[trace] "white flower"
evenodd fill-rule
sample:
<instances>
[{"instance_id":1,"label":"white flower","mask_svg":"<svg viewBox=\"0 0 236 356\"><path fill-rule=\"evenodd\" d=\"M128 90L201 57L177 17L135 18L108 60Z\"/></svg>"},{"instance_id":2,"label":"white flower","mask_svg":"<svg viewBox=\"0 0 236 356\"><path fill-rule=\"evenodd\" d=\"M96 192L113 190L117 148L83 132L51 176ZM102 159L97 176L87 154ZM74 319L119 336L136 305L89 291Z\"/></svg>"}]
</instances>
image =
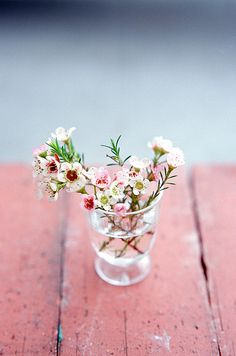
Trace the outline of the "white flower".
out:
<instances>
[{"instance_id":1,"label":"white flower","mask_svg":"<svg viewBox=\"0 0 236 356\"><path fill-rule=\"evenodd\" d=\"M117 203L117 199L116 199L112 196L111 195L110 190L106 190L104 191L97 191L97 198L96 203L98 207L102 208L107 211L111 210L111 206Z\"/></svg>"},{"instance_id":2,"label":"white flower","mask_svg":"<svg viewBox=\"0 0 236 356\"><path fill-rule=\"evenodd\" d=\"M42 159L41 161L41 165L43 172L41 173L45 176L52 175L57 175L59 171L60 165L60 164L55 158L51 156L47 156L46 159Z\"/></svg>"},{"instance_id":3,"label":"white flower","mask_svg":"<svg viewBox=\"0 0 236 356\"><path fill-rule=\"evenodd\" d=\"M59 171L58 175L58 179L60 182L64 182L69 191L76 191L80 190L84 187L86 183L86 179L82 173L82 165L78 162L72 163L68 163L66 162L61 165L60 173Z\"/></svg>"},{"instance_id":4,"label":"white flower","mask_svg":"<svg viewBox=\"0 0 236 356\"><path fill-rule=\"evenodd\" d=\"M151 142L148 142L148 147L150 148L156 153L160 152L161 153L166 153L170 152L173 146L172 142L170 141L171 140L165 139L161 136L156 137L155 136Z\"/></svg>"},{"instance_id":5,"label":"white flower","mask_svg":"<svg viewBox=\"0 0 236 356\"><path fill-rule=\"evenodd\" d=\"M118 183L120 182L116 181L113 181L110 186L109 188L111 196L114 198L118 200L123 198L124 196L124 186Z\"/></svg>"},{"instance_id":6,"label":"white flower","mask_svg":"<svg viewBox=\"0 0 236 356\"><path fill-rule=\"evenodd\" d=\"M33 168L33 177L41 176L41 175L45 177L52 175L57 175L57 174L59 170L60 164L54 157L50 156L48 156L45 158L39 156L35 156L32 164Z\"/></svg>"},{"instance_id":7,"label":"white flower","mask_svg":"<svg viewBox=\"0 0 236 356\"><path fill-rule=\"evenodd\" d=\"M184 155L182 150L178 148L173 148L167 156L167 162L170 167L175 168L177 167L185 164Z\"/></svg>"},{"instance_id":8,"label":"white flower","mask_svg":"<svg viewBox=\"0 0 236 356\"><path fill-rule=\"evenodd\" d=\"M41 198L46 194L47 195L49 200L56 201L58 198L58 190L57 185L56 183L46 179L41 181L38 184L38 197Z\"/></svg>"},{"instance_id":9,"label":"white flower","mask_svg":"<svg viewBox=\"0 0 236 356\"><path fill-rule=\"evenodd\" d=\"M131 181L130 184L132 188L133 186L133 191L134 195L145 194L147 188L149 187L150 183L148 179L144 179L140 174L136 179Z\"/></svg>"},{"instance_id":10,"label":"white flower","mask_svg":"<svg viewBox=\"0 0 236 356\"><path fill-rule=\"evenodd\" d=\"M97 173L98 168L94 167L90 167L88 171L84 170L83 169L83 174L90 180L95 180L96 176L96 171Z\"/></svg>"},{"instance_id":11,"label":"white flower","mask_svg":"<svg viewBox=\"0 0 236 356\"><path fill-rule=\"evenodd\" d=\"M129 173L129 179L130 181L134 181L141 175L139 173L134 170L130 170Z\"/></svg>"},{"instance_id":12,"label":"white flower","mask_svg":"<svg viewBox=\"0 0 236 356\"><path fill-rule=\"evenodd\" d=\"M34 178L38 177L42 175L44 170L44 167L42 162L47 160L38 156L37 155L34 159L33 163L32 161L33 171L33 176Z\"/></svg>"},{"instance_id":13,"label":"white flower","mask_svg":"<svg viewBox=\"0 0 236 356\"><path fill-rule=\"evenodd\" d=\"M77 128L73 127L67 130L62 127L58 127L55 131L55 133L51 133L51 135L53 138L58 140L59 141L64 142L68 141L68 140L73 132Z\"/></svg>"},{"instance_id":14,"label":"white flower","mask_svg":"<svg viewBox=\"0 0 236 356\"><path fill-rule=\"evenodd\" d=\"M148 158L140 159L139 158L135 156L131 156L129 160L129 163L135 168L140 170L141 169L147 168L151 163L151 162Z\"/></svg>"},{"instance_id":15,"label":"white flower","mask_svg":"<svg viewBox=\"0 0 236 356\"><path fill-rule=\"evenodd\" d=\"M124 170L117 171L115 175L115 179L118 183L119 184L125 186L127 186L129 183L129 178L130 180L129 174L129 170L127 169L122 169Z\"/></svg>"},{"instance_id":16,"label":"white flower","mask_svg":"<svg viewBox=\"0 0 236 356\"><path fill-rule=\"evenodd\" d=\"M111 182L111 178L109 174L109 172L106 168L102 167L101 167L93 172L95 172L95 177L92 177L91 181L94 186L95 184L98 188L103 189L108 188L108 187Z\"/></svg>"}]
</instances>

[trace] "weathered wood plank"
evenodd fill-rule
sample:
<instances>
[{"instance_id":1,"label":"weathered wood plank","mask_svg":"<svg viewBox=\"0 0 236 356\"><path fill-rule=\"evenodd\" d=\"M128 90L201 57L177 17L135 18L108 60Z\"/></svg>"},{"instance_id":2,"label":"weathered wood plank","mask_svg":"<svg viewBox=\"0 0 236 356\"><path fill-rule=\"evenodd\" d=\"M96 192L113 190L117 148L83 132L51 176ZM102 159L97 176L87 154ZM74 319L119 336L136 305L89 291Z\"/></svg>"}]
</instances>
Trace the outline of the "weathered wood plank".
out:
<instances>
[{"instance_id":1,"label":"weathered wood plank","mask_svg":"<svg viewBox=\"0 0 236 356\"><path fill-rule=\"evenodd\" d=\"M181 173L176 187L164 197L161 214L160 234L157 242L152 252L153 268L149 277L141 283L130 287L116 287L108 285L97 277L93 268L94 255L88 239L88 230L87 223L79 209L78 197L74 196L70 208L65 254L64 277L64 284L61 321L64 338L61 347L60 355L94 355L98 356L113 355L153 355L158 354L189 355L193 354L210 356L218 354L211 323L210 313L206 295L205 282L200 263L199 245L194 223L186 177Z\"/></svg>"},{"instance_id":2,"label":"weathered wood plank","mask_svg":"<svg viewBox=\"0 0 236 356\"><path fill-rule=\"evenodd\" d=\"M0 355L41 355L56 354L58 313L60 271L60 257L61 249L60 242L62 231L61 221L64 220L59 212L59 205L37 200L33 189L31 169L27 167L10 165L1 165L0 170L0 212L1 226L0 251Z\"/></svg>"},{"instance_id":3,"label":"weathered wood plank","mask_svg":"<svg viewBox=\"0 0 236 356\"><path fill-rule=\"evenodd\" d=\"M202 236L204 253L207 272L211 306L218 338L219 347L222 356L236 355L236 275L235 271L236 263L236 190L235 186L236 182L236 166L224 166L200 166L195 168L193 176L194 190L196 198L196 206L199 219L199 228Z\"/></svg>"}]
</instances>

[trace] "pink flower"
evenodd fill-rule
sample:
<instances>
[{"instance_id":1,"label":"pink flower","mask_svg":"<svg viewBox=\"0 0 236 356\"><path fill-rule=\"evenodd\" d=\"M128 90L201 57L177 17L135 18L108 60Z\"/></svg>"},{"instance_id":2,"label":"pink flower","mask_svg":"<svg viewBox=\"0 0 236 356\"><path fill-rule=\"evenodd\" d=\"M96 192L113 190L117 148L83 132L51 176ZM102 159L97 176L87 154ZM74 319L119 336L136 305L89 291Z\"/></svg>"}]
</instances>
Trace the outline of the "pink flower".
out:
<instances>
[{"instance_id":1,"label":"pink flower","mask_svg":"<svg viewBox=\"0 0 236 356\"><path fill-rule=\"evenodd\" d=\"M111 182L111 177L109 176L109 172L104 167L100 167L95 173L94 179L93 177L92 180L92 184L96 185L98 188L103 189L108 187Z\"/></svg>"},{"instance_id":2,"label":"pink flower","mask_svg":"<svg viewBox=\"0 0 236 356\"><path fill-rule=\"evenodd\" d=\"M47 151L48 147L46 144L44 144L38 147L33 150L33 156L37 156L46 151Z\"/></svg>"},{"instance_id":3,"label":"pink flower","mask_svg":"<svg viewBox=\"0 0 236 356\"><path fill-rule=\"evenodd\" d=\"M123 215L127 212L127 206L123 203L116 203L118 204L114 205L114 212L118 215L122 216Z\"/></svg>"},{"instance_id":4,"label":"pink flower","mask_svg":"<svg viewBox=\"0 0 236 356\"><path fill-rule=\"evenodd\" d=\"M163 166L164 165L160 164L154 167L152 167L152 171L155 181L158 182L159 180L159 176L160 178L159 173L162 171L163 167Z\"/></svg>"},{"instance_id":5,"label":"pink flower","mask_svg":"<svg viewBox=\"0 0 236 356\"><path fill-rule=\"evenodd\" d=\"M118 171L115 175L114 180L118 182L119 185L123 186L127 186L129 183L129 170L125 169Z\"/></svg>"},{"instance_id":6,"label":"pink flower","mask_svg":"<svg viewBox=\"0 0 236 356\"><path fill-rule=\"evenodd\" d=\"M84 197L83 195L81 206L86 210L91 211L95 209L95 196L93 195L85 195Z\"/></svg>"},{"instance_id":7,"label":"pink flower","mask_svg":"<svg viewBox=\"0 0 236 356\"><path fill-rule=\"evenodd\" d=\"M136 171L132 170L129 172L129 176L130 180L136 180L139 175Z\"/></svg>"}]
</instances>

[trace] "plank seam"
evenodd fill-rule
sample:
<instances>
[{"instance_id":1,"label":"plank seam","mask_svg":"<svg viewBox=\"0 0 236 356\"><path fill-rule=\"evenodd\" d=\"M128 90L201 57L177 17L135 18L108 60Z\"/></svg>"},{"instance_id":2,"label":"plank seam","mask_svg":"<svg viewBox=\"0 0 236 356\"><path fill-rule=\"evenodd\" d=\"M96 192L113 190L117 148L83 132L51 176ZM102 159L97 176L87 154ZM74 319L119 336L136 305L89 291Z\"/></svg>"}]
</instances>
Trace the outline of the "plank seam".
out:
<instances>
[{"instance_id":1,"label":"plank seam","mask_svg":"<svg viewBox=\"0 0 236 356\"><path fill-rule=\"evenodd\" d=\"M125 344L125 356L128 356L128 349L127 334L127 315L126 310L123 311L124 319L124 328Z\"/></svg>"},{"instance_id":2,"label":"plank seam","mask_svg":"<svg viewBox=\"0 0 236 356\"><path fill-rule=\"evenodd\" d=\"M193 214L194 223L197 234L199 244L200 252L200 262L202 273L204 277L205 287L210 313L214 330L214 334L216 335L216 338L218 353L219 356L222 356L222 352L221 350L219 338L217 332L217 328L213 310L211 292L209 278L208 266L207 266L205 250L201 225L199 213L199 208L196 195L196 190L194 177L192 171L189 178L189 186L190 190L191 202Z\"/></svg>"},{"instance_id":3,"label":"plank seam","mask_svg":"<svg viewBox=\"0 0 236 356\"><path fill-rule=\"evenodd\" d=\"M58 292L59 296L58 313L57 330L56 351L56 355L58 356L60 355L62 340L63 342L63 335L61 319L62 319L62 314L63 292L64 277L65 255L65 250L66 236L68 221L68 217L69 199L68 194L63 197L62 204L60 220L61 221L60 226L59 232L60 240L60 256L59 260L60 265L59 272L59 290Z\"/></svg>"}]
</instances>

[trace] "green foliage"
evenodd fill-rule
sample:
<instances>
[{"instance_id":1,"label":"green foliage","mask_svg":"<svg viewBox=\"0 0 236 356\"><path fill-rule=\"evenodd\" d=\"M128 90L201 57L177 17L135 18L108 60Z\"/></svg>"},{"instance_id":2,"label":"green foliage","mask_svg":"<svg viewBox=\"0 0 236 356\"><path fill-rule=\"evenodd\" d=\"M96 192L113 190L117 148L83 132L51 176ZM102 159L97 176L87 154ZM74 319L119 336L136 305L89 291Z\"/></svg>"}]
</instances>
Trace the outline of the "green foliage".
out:
<instances>
[{"instance_id":1,"label":"green foliage","mask_svg":"<svg viewBox=\"0 0 236 356\"><path fill-rule=\"evenodd\" d=\"M47 151L43 151L45 152L41 152L39 155L40 157L45 158L47 157Z\"/></svg>"},{"instance_id":2,"label":"green foliage","mask_svg":"<svg viewBox=\"0 0 236 356\"><path fill-rule=\"evenodd\" d=\"M168 170L165 166L164 168L164 172L160 172L160 177L162 178L158 181L158 185L156 191L151 194L148 200L145 205L145 207L149 206L158 196L161 192L161 191L165 190L169 188L170 187L165 185L175 185L175 183L168 181L171 179L177 177L177 175L170 175L173 170L173 168L168 167Z\"/></svg>"},{"instance_id":3,"label":"green foliage","mask_svg":"<svg viewBox=\"0 0 236 356\"><path fill-rule=\"evenodd\" d=\"M57 154L60 159L60 161L64 162L68 162L70 163L74 161L82 162L83 164L84 160L84 156L82 153L82 157L78 152L76 152L71 140L69 139L67 143L61 146L59 144L57 139L56 139L49 142L46 144L50 147L52 155L53 154Z\"/></svg>"},{"instance_id":4,"label":"green foliage","mask_svg":"<svg viewBox=\"0 0 236 356\"><path fill-rule=\"evenodd\" d=\"M130 155L123 160L121 159L120 155L120 151L119 142L121 138L121 134L117 139L116 141L112 139L110 139L110 146L106 145L102 145L100 146L108 148L111 151L112 155L107 155L109 154L105 155L110 158L114 163L111 163L106 166L114 166L116 165L123 166L126 161L132 156Z\"/></svg>"},{"instance_id":5,"label":"green foliage","mask_svg":"<svg viewBox=\"0 0 236 356\"><path fill-rule=\"evenodd\" d=\"M160 158L166 153L162 152L156 151L158 152L154 152L153 162L153 166L155 167L159 164Z\"/></svg>"}]
</instances>

